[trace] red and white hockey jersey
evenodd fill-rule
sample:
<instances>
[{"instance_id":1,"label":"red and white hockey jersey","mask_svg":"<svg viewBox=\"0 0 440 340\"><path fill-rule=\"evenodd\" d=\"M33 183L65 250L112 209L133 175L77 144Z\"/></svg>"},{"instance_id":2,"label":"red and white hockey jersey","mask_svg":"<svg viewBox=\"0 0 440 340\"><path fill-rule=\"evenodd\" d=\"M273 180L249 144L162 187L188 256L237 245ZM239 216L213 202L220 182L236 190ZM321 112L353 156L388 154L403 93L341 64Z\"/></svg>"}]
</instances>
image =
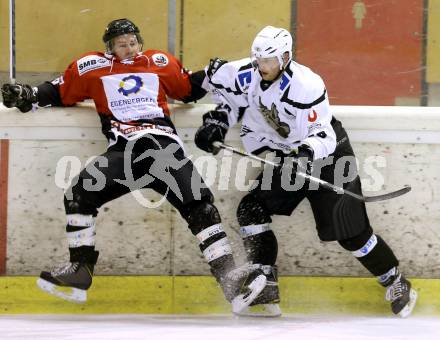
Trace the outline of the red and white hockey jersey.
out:
<instances>
[{"instance_id":1,"label":"red and white hockey jersey","mask_svg":"<svg viewBox=\"0 0 440 340\"><path fill-rule=\"evenodd\" d=\"M87 53L69 65L63 76L53 81L53 85L57 86L63 106L70 106L87 99L92 99L100 116L102 121L106 123L116 137L121 136L127 139L138 138L141 134L149 133L167 135L180 141L175 133L174 126L169 118L168 97L178 100L182 100L191 94L191 84L188 73L176 58L165 52L154 50L147 50L131 60L121 61L114 57L100 52Z\"/></svg>"}]
</instances>

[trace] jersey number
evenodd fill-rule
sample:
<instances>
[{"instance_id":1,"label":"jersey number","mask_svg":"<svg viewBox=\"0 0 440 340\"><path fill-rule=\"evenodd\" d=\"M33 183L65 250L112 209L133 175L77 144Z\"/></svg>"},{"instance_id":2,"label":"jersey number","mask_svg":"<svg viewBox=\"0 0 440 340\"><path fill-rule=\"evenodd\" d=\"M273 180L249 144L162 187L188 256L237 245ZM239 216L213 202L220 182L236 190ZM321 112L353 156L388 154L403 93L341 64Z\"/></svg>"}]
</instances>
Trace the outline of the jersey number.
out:
<instances>
[{"instance_id":1,"label":"jersey number","mask_svg":"<svg viewBox=\"0 0 440 340\"><path fill-rule=\"evenodd\" d=\"M241 87L245 87L243 86L250 84L252 76L251 75L251 71L246 71L248 72L244 72L238 75L238 79L241 86Z\"/></svg>"}]
</instances>

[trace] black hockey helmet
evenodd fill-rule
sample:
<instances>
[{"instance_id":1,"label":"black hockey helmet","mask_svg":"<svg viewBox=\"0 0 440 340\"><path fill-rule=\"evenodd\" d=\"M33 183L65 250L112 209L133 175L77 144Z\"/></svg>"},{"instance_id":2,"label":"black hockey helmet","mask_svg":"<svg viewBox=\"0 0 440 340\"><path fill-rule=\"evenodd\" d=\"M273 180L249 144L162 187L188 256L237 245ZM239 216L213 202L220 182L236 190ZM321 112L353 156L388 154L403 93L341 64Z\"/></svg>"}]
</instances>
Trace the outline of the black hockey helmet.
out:
<instances>
[{"instance_id":1,"label":"black hockey helmet","mask_svg":"<svg viewBox=\"0 0 440 340\"><path fill-rule=\"evenodd\" d=\"M107 25L106 29L102 38L107 47L107 49L111 50L111 43L112 39L118 36L131 33L136 35L139 44L143 45L143 40L140 34L139 28L131 21L125 18L120 18L122 19L117 19L112 21Z\"/></svg>"}]
</instances>

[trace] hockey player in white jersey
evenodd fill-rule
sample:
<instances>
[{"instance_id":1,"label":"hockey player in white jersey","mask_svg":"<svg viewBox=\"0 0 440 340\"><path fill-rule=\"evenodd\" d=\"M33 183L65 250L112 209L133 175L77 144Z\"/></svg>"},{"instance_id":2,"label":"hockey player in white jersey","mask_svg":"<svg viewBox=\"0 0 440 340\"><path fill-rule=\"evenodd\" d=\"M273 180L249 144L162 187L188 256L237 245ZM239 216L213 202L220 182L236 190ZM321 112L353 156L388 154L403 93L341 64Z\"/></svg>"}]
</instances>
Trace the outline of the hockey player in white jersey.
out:
<instances>
[{"instance_id":1,"label":"hockey player in white jersey","mask_svg":"<svg viewBox=\"0 0 440 340\"><path fill-rule=\"evenodd\" d=\"M241 122L240 136L246 151L257 155L269 150L276 153L286 164L290 156L304 161L294 170L309 172L319 168L321 178L333 184L337 176L346 176L352 164L347 164L339 175L335 163L343 157L355 157L347 135L340 122L331 115L327 91L322 78L308 68L292 60L292 37L286 29L268 26L258 33L252 45L250 58L229 62L215 58L206 69L205 85L218 105L215 110L207 112L203 117L203 124L196 133L195 142L198 147L208 152L214 152L213 141L223 142L229 127ZM343 248L352 253L367 270L377 277L380 284L386 287L386 299L391 302L392 313L405 317L410 314L418 297L410 283L398 270L398 260L391 249L380 236L374 233L369 221L364 203L347 196L322 188L314 191L308 184L286 188L282 182L286 167L282 171L274 170L269 191L262 184L263 172L257 177L258 183L239 203L237 214L240 230L250 263L261 266L267 275L267 286L253 304L262 307L255 313L252 307L239 314L281 315L276 265L277 253L277 239L270 227L272 215L290 215L304 198L308 199L312 208L319 238L323 241L337 241ZM352 181L344 184L345 188L358 194L362 193L359 176L354 176ZM290 178L295 182L295 171Z\"/></svg>"}]
</instances>

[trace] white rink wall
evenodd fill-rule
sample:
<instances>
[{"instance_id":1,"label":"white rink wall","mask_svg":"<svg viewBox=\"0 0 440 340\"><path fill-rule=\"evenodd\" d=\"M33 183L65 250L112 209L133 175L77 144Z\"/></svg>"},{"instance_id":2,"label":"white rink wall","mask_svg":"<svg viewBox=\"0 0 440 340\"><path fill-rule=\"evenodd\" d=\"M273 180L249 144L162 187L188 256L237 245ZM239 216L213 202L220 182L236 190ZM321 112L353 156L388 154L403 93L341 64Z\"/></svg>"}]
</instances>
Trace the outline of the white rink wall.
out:
<instances>
[{"instance_id":1,"label":"white rink wall","mask_svg":"<svg viewBox=\"0 0 440 340\"><path fill-rule=\"evenodd\" d=\"M400 260L402 270L409 276L440 279L440 107L385 107L333 106L333 113L343 124L349 135L360 165L364 189L380 188L381 192L393 191L408 183L413 188L409 194L389 201L367 204L370 221L376 233L380 234L391 246ZM57 164L63 156L77 156L83 166L90 157L104 152L106 143L100 131L99 119L89 103L78 107L41 109L32 114L23 114L18 111L0 107L0 139L9 139L8 219L7 230L7 275L36 275L43 269L68 259L62 191L55 182ZM197 242L178 213L167 202L156 209L147 209L138 204L131 194L103 206L97 219L97 248L101 253L96 270L97 274L182 275L208 275L209 270L199 251ZM352 256L335 243L321 243L317 237L309 204L304 201L290 217L274 217L272 226L279 239L279 251L278 264L281 275L369 276ZM218 173L212 188L227 231L233 243L238 262L245 260L234 214L240 198L246 193L235 189L234 180L242 180L245 164L240 160L238 175L236 168L239 157L234 155L228 191L219 186ZM196 162L207 155L196 148L193 142L194 133L201 122L201 115L213 106L205 104L191 105L174 105L173 117L188 152ZM230 144L239 146L238 129L233 129L226 140ZM160 199L150 191L144 191L144 197ZM378 172L379 176L372 178L371 166ZM227 182L224 175L219 182L224 187ZM224 154L216 156L219 165ZM368 196L380 193L364 191Z\"/></svg>"}]
</instances>

